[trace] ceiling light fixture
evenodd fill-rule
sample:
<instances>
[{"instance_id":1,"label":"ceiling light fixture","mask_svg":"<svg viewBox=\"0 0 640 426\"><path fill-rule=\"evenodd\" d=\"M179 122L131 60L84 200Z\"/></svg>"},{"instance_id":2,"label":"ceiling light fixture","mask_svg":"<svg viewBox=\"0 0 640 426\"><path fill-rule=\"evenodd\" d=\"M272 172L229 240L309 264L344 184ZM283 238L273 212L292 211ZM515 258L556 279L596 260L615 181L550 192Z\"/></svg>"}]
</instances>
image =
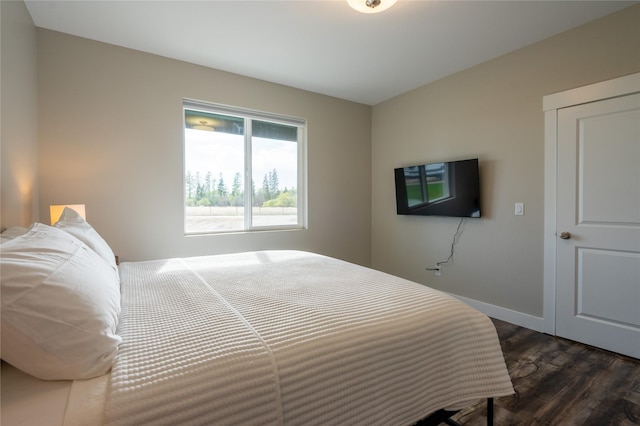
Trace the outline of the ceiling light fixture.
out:
<instances>
[{"instance_id":1,"label":"ceiling light fixture","mask_svg":"<svg viewBox=\"0 0 640 426\"><path fill-rule=\"evenodd\" d=\"M208 131L212 132L214 131L214 127L210 126L206 120L200 120L198 125L195 125L191 128L198 130Z\"/></svg>"},{"instance_id":2,"label":"ceiling light fixture","mask_svg":"<svg viewBox=\"0 0 640 426\"><path fill-rule=\"evenodd\" d=\"M364 13L376 13L381 12L388 9L395 4L398 0L347 0L348 4L357 11Z\"/></svg>"}]
</instances>

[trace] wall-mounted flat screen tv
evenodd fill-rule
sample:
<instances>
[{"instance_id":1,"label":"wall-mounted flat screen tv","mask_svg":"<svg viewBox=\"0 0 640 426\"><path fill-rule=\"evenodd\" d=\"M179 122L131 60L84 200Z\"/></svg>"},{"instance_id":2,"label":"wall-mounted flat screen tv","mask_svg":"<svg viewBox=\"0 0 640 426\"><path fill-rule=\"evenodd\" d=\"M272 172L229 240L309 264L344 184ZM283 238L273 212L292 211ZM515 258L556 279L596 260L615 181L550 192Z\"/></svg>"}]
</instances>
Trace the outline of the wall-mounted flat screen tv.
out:
<instances>
[{"instance_id":1,"label":"wall-mounted flat screen tv","mask_svg":"<svg viewBox=\"0 0 640 426\"><path fill-rule=\"evenodd\" d=\"M478 159L469 159L467 160L422 164L395 169L395 178L397 211L398 215L416 215L463 217L481 218L480 197L480 185Z\"/></svg>"}]
</instances>

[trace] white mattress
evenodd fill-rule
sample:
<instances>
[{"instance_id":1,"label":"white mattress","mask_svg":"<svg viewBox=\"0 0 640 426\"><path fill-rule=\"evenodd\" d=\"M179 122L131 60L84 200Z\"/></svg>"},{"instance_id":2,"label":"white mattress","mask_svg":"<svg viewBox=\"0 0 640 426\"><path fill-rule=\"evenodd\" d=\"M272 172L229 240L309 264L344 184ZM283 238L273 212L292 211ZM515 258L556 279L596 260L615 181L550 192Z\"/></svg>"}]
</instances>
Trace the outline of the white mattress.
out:
<instances>
[{"instance_id":1,"label":"white mattress","mask_svg":"<svg viewBox=\"0 0 640 426\"><path fill-rule=\"evenodd\" d=\"M47 381L38 379L17 369L9 364L2 362L1 371L1 381L0 424L4 426L81 426L98 425L103 423L104 407L109 376L105 375L91 380L62 381Z\"/></svg>"},{"instance_id":2,"label":"white mattress","mask_svg":"<svg viewBox=\"0 0 640 426\"><path fill-rule=\"evenodd\" d=\"M109 384L105 421L109 424L135 425L146 424L275 424L298 425L328 424L409 425L440 408L460 408L482 398L504 396L513 392L493 324L486 316L445 294L393 276L323 256L293 251L269 251L227 255L120 264L122 304L119 332L123 339Z\"/></svg>"},{"instance_id":3,"label":"white mattress","mask_svg":"<svg viewBox=\"0 0 640 426\"><path fill-rule=\"evenodd\" d=\"M7 426L26 425L62 425L64 417L66 403L68 398L72 381L48 381L40 380L21 371L3 361L1 367L1 378L0 424Z\"/></svg>"}]
</instances>

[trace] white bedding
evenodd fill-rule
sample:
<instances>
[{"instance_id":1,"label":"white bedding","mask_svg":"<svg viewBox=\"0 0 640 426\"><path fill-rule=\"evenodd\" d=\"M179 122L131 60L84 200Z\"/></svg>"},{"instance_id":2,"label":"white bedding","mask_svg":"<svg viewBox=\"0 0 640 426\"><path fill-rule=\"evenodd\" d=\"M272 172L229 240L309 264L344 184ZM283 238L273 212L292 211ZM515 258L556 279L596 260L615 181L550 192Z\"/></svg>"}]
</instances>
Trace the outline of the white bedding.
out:
<instances>
[{"instance_id":1,"label":"white bedding","mask_svg":"<svg viewBox=\"0 0 640 426\"><path fill-rule=\"evenodd\" d=\"M481 398L504 396L513 392L495 330L489 318L450 296L409 281L327 257L296 251L270 251L120 264L122 308L118 332L123 339L111 374L104 420L109 424L217 424L224 425L275 424L298 425L326 424L409 425L440 408L461 408Z\"/></svg>"}]
</instances>

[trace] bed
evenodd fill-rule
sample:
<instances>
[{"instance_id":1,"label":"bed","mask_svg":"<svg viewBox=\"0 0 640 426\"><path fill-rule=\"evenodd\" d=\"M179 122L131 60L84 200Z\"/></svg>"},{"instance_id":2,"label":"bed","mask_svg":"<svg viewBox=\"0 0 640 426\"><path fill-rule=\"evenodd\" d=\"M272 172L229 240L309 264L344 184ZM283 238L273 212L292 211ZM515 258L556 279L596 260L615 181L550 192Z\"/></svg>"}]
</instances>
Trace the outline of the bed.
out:
<instances>
[{"instance_id":1,"label":"bed","mask_svg":"<svg viewBox=\"0 0 640 426\"><path fill-rule=\"evenodd\" d=\"M59 418L47 424L89 424L128 425L157 424L412 425L441 409L458 410L482 400L514 393L493 324L486 316L448 295L401 278L319 254L293 250L264 251L114 264L113 253L90 225L69 212L53 227L37 223L19 235L5 238L2 244L2 357L8 364L3 366L3 412L20 413L24 398L12 396L12 388L30 396L28 388L58 383L57 398L66 406L56 408ZM44 253L49 265L31 277L29 270ZM26 294L40 293L48 302L22 301ZM58 322L65 316L65 331L50 322ZM7 377L19 384L10 387L4 383ZM60 274L61 265L73 271ZM78 252L88 259L76 260Z\"/></svg>"}]
</instances>

